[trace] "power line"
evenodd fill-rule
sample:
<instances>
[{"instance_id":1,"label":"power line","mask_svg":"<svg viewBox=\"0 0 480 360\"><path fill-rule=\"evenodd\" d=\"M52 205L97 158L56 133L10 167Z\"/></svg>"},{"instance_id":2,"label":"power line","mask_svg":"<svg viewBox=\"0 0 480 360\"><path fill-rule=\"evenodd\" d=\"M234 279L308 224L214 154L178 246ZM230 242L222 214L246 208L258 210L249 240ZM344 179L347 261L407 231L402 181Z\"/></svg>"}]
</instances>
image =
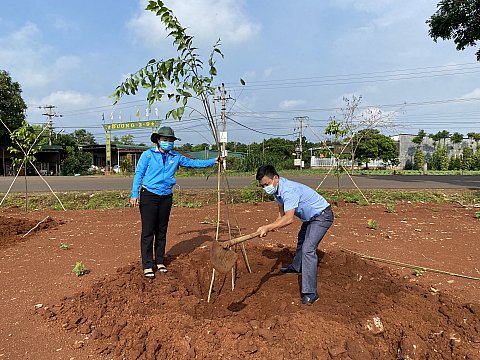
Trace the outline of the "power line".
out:
<instances>
[{"instance_id":1,"label":"power line","mask_svg":"<svg viewBox=\"0 0 480 360\"><path fill-rule=\"evenodd\" d=\"M256 81L247 82L247 85L238 85L234 83L228 88L232 90L237 88L253 90L258 90L273 89L289 87L329 86L334 85L343 85L356 83L399 80L418 79L429 77L461 75L479 72L480 66L475 63L467 63L459 65L449 65L441 67L430 67L388 71L342 75L334 75L315 77L316 76L309 77ZM426 70L428 69L439 69L435 70L411 72L413 70ZM457 68L462 65L469 65L463 68ZM450 69L447 67L455 67ZM467 70L475 70L473 71L465 71Z\"/></svg>"},{"instance_id":2,"label":"power line","mask_svg":"<svg viewBox=\"0 0 480 360\"><path fill-rule=\"evenodd\" d=\"M254 129L238 122L233 119L229 116L227 116L227 118L238 125L243 127L247 129L264 135L275 136L289 136L294 135L293 133L287 134L274 134L268 133Z\"/></svg>"}]
</instances>

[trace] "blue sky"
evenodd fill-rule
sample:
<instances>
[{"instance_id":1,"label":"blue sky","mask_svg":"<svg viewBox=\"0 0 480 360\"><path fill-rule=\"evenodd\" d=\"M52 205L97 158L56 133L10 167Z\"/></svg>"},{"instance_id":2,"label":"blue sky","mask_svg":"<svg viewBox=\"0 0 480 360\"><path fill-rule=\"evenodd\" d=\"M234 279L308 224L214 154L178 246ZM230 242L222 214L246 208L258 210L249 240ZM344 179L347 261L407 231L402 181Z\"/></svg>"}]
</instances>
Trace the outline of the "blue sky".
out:
<instances>
[{"instance_id":1,"label":"blue sky","mask_svg":"<svg viewBox=\"0 0 480 360\"><path fill-rule=\"evenodd\" d=\"M217 39L221 37L224 59L219 59L217 83L225 82L231 99L227 104L229 115L234 121L227 124L228 140L249 143L278 135L290 139L298 138L299 124L294 117L306 116L303 131L308 140L316 142L324 139L323 130L330 116L340 117L340 109L344 106L343 97L362 96L361 110L378 108L390 116L396 127L382 130L385 134L416 133L423 128L428 134L445 129L451 132L480 132L480 63L476 61L473 48L458 52L451 41L434 42L428 35L428 27L425 20L436 11L437 0L335 0L272 0L256 1L234 0L166 0L167 4L194 37L201 54L206 57ZM46 120L38 106L55 105L58 115L54 124L57 131L70 132L77 128L85 128L96 135L99 142L104 142L102 115L106 122L134 121L138 109L143 120L147 105L144 94L123 98L115 108L110 95L126 76L142 67L151 58L161 59L173 55L173 49L160 21L152 13L144 11L146 1L88 0L80 2L57 0L39 1L27 0L3 0L0 15L0 68L9 72L13 79L21 84L28 111L28 122L41 124ZM179 122L168 120L164 123L173 127L183 143L214 142L204 121L193 115ZM173 103L153 104L151 118L156 107L161 118ZM148 142L148 130L132 132L137 142ZM238 83L241 77L247 84L243 87Z\"/></svg>"}]
</instances>

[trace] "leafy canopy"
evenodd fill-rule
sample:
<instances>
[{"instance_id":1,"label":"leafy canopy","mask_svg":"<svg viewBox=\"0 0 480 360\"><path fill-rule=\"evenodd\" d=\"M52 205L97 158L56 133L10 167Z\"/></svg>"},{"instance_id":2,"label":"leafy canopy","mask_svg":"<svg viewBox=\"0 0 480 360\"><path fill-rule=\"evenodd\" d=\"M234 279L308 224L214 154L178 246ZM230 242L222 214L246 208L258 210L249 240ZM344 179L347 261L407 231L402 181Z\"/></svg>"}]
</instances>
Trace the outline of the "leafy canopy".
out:
<instances>
[{"instance_id":1,"label":"leafy canopy","mask_svg":"<svg viewBox=\"0 0 480 360\"><path fill-rule=\"evenodd\" d=\"M164 24L169 37L173 38L173 43L179 56L163 60L152 59L142 68L133 74L117 87L113 95L116 104L123 95L136 94L140 87L148 90L147 99L150 106L156 101L161 101L166 98L173 99L180 106L167 112L165 118L172 117L177 120L181 119L190 98L196 96L203 102L205 107L208 96L214 94L215 89L212 83L217 71L215 65L215 55L223 56L219 48L220 40L215 44L208 60L208 74L204 73L203 62L197 52L197 48L193 46L193 37L186 34L186 28L182 27L172 11L166 7L162 1L149 1L146 10L154 12Z\"/></svg>"},{"instance_id":2,"label":"leafy canopy","mask_svg":"<svg viewBox=\"0 0 480 360\"><path fill-rule=\"evenodd\" d=\"M440 38L444 40L448 40L452 39L456 45L457 50L463 50L469 46L475 46L477 41L480 40L480 0L442 0L437 5L437 11L425 22L430 26L429 34L435 42ZM480 50L476 52L477 60L480 61Z\"/></svg>"},{"instance_id":3,"label":"leafy canopy","mask_svg":"<svg viewBox=\"0 0 480 360\"><path fill-rule=\"evenodd\" d=\"M25 120L25 111L27 107L21 95L22 90L19 83L13 81L7 71L1 70L0 69L0 118L12 132L21 127ZM8 131L0 122L0 143L9 145L13 144Z\"/></svg>"}]
</instances>

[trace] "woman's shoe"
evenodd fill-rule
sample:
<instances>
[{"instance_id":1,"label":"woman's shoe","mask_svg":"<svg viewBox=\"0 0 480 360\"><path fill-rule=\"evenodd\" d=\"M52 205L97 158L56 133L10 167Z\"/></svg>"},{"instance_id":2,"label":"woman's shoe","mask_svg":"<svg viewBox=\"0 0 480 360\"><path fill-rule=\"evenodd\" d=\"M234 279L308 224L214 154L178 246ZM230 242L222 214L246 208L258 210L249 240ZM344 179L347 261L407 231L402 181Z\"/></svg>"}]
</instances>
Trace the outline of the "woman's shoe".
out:
<instances>
[{"instance_id":1,"label":"woman's shoe","mask_svg":"<svg viewBox=\"0 0 480 360\"><path fill-rule=\"evenodd\" d=\"M146 278L153 279L155 276L154 272L152 268L148 268L143 270L144 275Z\"/></svg>"},{"instance_id":2,"label":"woman's shoe","mask_svg":"<svg viewBox=\"0 0 480 360\"><path fill-rule=\"evenodd\" d=\"M157 271L162 273L166 273L168 271L165 265L163 264L157 264Z\"/></svg>"}]
</instances>

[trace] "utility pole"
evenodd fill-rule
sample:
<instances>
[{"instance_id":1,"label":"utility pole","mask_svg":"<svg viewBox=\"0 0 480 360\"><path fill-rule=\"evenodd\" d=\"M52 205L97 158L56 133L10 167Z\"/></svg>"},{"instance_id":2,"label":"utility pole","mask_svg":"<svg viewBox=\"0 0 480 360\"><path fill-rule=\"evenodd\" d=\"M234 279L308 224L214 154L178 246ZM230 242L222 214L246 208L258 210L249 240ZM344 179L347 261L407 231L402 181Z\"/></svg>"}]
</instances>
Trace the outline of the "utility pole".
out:
<instances>
[{"instance_id":1,"label":"utility pole","mask_svg":"<svg viewBox=\"0 0 480 360\"><path fill-rule=\"evenodd\" d=\"M42 109L46 109L47 111L48 112L41 114L48 117L47 122L47 128L49 132L49 145L52 145L53 125L53 118L56 117L62 117L63 115L56 114L53 110L57 106L49 105L44 105L46 106L41 106L38 108Z\"/></svg>"},{"instance_id":2,"label":"utility pole","mask_svg":"<svg viewBox=\"0 0 480 360\"><path fill-rule=\"evenodd\" d=\"M302 169L303 149L303 120L306 118L302 116L303 117L295 117L294 120L298 120L299 122L299 144L295 149L296 157L295 161L295 165L299 166L300 169Z\"/></svg>"},{"instance_id":3,"label":"utility pole","mask_svg":"<svg viewBox=\"0 0 480 360\"><path fill-rule=\"evenodd\" d=\"M223 158L223 167L226 171L226 159L227 155L226 145L228 141L226 122L226 101L232 97L226 97L226 93L224 83L222 83L219 89L221 93L220 99L216 98L213 100L221 100L221 113L222 129L220 133L219 140L221 144L221 155Z\"/></svg>"}]
</instances>

